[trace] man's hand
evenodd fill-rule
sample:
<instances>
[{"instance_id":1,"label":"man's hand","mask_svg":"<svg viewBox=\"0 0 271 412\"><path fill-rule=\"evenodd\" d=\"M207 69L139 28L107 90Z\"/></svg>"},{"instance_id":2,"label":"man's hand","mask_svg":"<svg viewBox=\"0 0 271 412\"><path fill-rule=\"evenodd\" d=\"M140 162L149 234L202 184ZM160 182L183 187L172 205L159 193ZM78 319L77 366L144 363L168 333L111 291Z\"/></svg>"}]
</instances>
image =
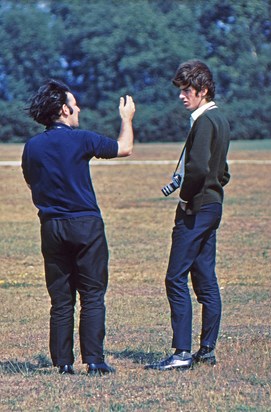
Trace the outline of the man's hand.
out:
<instances>
[{"instance_id":1,"label":"man's hand","mask_svg":"<svg viewBox=\"0 0 271 412\"><path fill-rule=\"evenodd\" d=\"M180 201L180 205L181 209L185 212L186 211L187 203L187 202Z\"/></svg>"},{"instance_id":2,"label":"man's hand","mask_svg":"<svg viewBox=\"0 0 271 412\"><path fill-rule=\"evenodd\" d=\"M188 215L192 215L193 214L191 209L188 209L187 206L188 202L181 199L179 203L180 203L180 206L183 211Z\"/></svg>"},{"instance_id":3,"label":"man's hand","mask_svg":"<svg viewBox=\"0 0 271 412\"><path fill-rule=\"evenodd\" d=\"M121 96L120 101L119 110L120 116L123 121L132 121L135 111L135 105L132 97L128 95L126 95L126 104L123 96L122 98Z\"/></svg>"}]
</instances>

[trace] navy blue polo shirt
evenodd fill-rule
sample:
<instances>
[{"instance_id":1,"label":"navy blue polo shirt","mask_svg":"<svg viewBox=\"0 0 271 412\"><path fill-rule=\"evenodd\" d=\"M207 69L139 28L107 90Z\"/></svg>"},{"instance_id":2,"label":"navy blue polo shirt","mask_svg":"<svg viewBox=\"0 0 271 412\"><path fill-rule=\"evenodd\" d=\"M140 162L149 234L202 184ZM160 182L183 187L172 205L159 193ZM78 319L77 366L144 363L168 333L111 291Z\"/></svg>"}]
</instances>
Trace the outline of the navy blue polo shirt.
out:
<instances>
[{"instance_id":1,"label":"navy blue polo shirt","mask_svg":"<svg viewBox=\"0 0 271 412\"><path fill-rule=\"evenodd\" d=\"M58 219L85 216L92 216L101 217L90 175L89 161L92 157L101 158L113 158L117 156L118 150L118 142L112 139L98 134L94 132L77 129L73 129L61 123L56 123L54 126L35 136L28 140L24 147L22 158L22 167L25 180L31 188L33 203L39 210L38 215L41 222L51 219Z\"/></svg>"}]
</instances>

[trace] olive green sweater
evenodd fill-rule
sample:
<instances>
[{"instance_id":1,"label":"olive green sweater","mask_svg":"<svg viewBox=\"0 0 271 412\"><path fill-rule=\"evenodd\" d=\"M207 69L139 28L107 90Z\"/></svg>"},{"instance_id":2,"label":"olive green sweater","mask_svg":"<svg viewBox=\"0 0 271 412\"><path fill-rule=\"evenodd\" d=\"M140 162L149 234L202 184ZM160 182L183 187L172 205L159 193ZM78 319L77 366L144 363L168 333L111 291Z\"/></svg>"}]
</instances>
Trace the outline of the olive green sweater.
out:
<instances>
[{"instance_id":1,"label":"olive green sweater","mask_svg":"<svg viewBox=\"0 0 271 412\"><path fill-rule=\"evenodd\" d=\"M216 202L223 203L223 186L227 184L230 178L227 161L226 159L230 140L230 132L229 123L217 107L206 111L196 119L187 138L186 144L185 165L185 174L182 186L180 192L180 198L188 202L187 209L191 209L193 213L197 213L202 205Z\"/></svg>"}]
</instances>

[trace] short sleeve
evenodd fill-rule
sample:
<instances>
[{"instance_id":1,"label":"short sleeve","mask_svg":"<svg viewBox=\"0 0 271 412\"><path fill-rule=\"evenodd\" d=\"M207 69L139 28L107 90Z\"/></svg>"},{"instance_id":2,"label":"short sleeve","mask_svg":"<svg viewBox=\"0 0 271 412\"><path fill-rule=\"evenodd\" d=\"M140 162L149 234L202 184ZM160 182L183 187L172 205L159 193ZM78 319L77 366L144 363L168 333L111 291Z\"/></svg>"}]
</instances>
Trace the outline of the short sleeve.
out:
<instances>
[{"instance_id":1,"label":"short sleeve","mask_svg":"<svg viewBox=\"0 0 271 412\"><path fill-rule=\"evenodd\" d=\"M118 151L118 142L115 140L111 138L92 132L85 132L86 134L87 146L87 150L90 156L92 157L108 159L117 157Z\"/></svg>"}]
</instances>

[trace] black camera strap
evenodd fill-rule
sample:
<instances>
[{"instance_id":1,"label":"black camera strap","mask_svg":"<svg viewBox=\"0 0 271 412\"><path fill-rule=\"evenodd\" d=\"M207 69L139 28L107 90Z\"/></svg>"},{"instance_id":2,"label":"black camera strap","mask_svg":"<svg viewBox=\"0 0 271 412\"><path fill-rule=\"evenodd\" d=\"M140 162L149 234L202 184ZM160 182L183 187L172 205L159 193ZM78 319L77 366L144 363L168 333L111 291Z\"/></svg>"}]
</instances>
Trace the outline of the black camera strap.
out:
<instances>
[{"instance_id":1,"label":"black camera strap","mask_svg":"<svg viewBox=\"0 0 271 412\"><path fill-rule=\"evenodd\" d=\"M180 165L185 152L186 145L187 139L186 140L184 145L180 156L176 167L173 175L174 176L179 168Z\"/></svg>"}]
</instances>

